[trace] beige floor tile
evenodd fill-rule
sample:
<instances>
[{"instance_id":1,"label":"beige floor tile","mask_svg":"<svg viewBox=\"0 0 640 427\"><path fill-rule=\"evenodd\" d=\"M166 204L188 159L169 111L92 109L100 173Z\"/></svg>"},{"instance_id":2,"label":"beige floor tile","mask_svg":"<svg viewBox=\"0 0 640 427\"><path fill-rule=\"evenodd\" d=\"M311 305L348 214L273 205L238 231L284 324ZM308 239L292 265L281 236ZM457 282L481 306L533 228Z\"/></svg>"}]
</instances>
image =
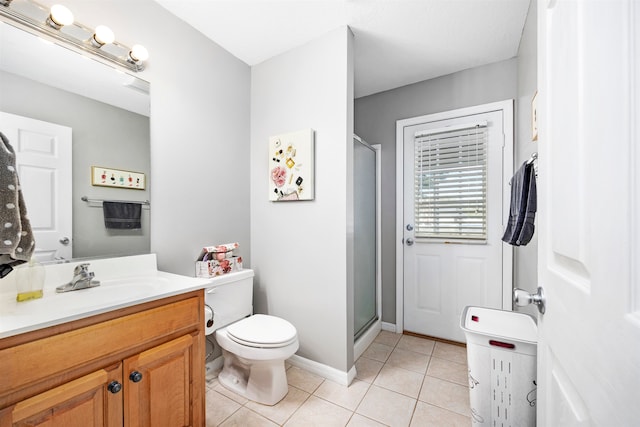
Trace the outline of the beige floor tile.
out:
<instances>
[{"instance_id":1,"label":"beige floor tile","mask_svg":"<svg viewBox=\"0 0 640 427\"><path fill-rule=\"evenodd\" d=\"M470 407L468 386L464 386L436 378L426 375L419 397L419 400L457 413L466 416L470 415Z\"/></svg>"},{"instance_id":2,"label":"beige floor tile","mask_svg":"<svg viewBox=\"0 0 640 427\"><path fill-rule=\"evenodd\" d=\"M241 405L226 397L210 389L206 394L206 427L213 427L219 425L236 411L241 408Z\"/></svg>"},{"instance_id":3,"label":"beige floor tile","mask_svg":"<svg viewBox=\"0 0 640 427\"><path fill-rule=\"evenodd\" d=\"M305 402L292 416L286 423L285 426L290 427L310 427L314 426L321 427L345 427L352 415L352 412L344 408L314 396L310 396Z\"/></svg>"},{"instance_id":4,"label":"beige floor tile","mask_svg":"<svg viewBox=\"0 0 640 427\"><path fill-rule=\"evenodd\" d=\"M392 347L395 347L398 342L402 336L402 334L399 334L388 331L381 331L377 336L374 341L374 342Z\"/></svg>"},{"instance_id":5,"label":"beige floor tile","mask_svg":"<svg viewBox=\"0 0 640 427\"><path fill-rule=\"evenodd\" d=\"M454 362L436 357L431 357L427 371L427 375L449 381L462 385L469 385L467 365Z\"/></svg>"},{"instance_id":6,"label":"beige floor tile","mask_svg":"<svg viewBox=\"0 0 640 427\"><path fill-rule=\"evenodd\" d=\"M385 388L412 398L417 399L421 388L424 377L424 375L398 367L386 364L382 369L374 382L374 385Z\"/></svg>"},{"instance_id":7,"label":"beige floor tile","mask_svg":"<svg viewBox=\"0 0 640 427\"><path fill-rule=\"evenodd\" d=\"M283 400L272 406L263 405L252 401L248 402L245 407L265 417L278 424L282 425L306 400L310 395L310 394L295 387L289 387L289 391Z\"/></svg>"},{"instance_id":8,"label":"beige floor tile","mask_svg":"<svg viewBox=\"0 0 640 427\"><path fill-rule=\"evenodd\" d=\"M408 350L428 355L431 355L435 344L435 341L423 338L407 335L403 335L396 347L400 349Z\"/></svg>"},{"instance_id":9,"label":"beige floor tile","mask_svg":"<svg viewBox=\"0 0 640 427\"><path fill-rule=\"evenodd\" d=\"M378 361L364 357L360 357L355 363L356 371L356 378L365 382L372 383L375 379L384 364Z\"/></svg>"},{"instance_id":10,"label":"beige floor tile","mask_svg":"<svg viewBox=\"0 0 640 427\"><path fill-rule=\"evenodd\" d=\"M393 349L393 347L386 345L374 342L366 349L362 355L367 358L379 361L384 363L387 359L391 353Z\"/></svg>"},{"instance_id":11,"label":"beige floor tile","mask_svg":"<svg viewBox=\"0 0 640 427\"><path fill-rule=\"evenodd\" d=\"M211 389L242 405L246 404L249 401L246 398L224 387L223 385L216 381L216 383L212 385Z\"/></svg>"},{"instance_id":12,"label":"beige floor tile","mask_svg":"<svg viewBox=\"0 0 640 427\"><path fill-rule=\"evenodd\" d=\"M288 384L294 386L307 392L311 394L317 389L324 380L325 379L319 376L297 367L293 366L286 372Z\"/></svg>"},{"instance_id":13,"label":"beige floor tile","mask_svg":"<svg viewBox=\"0 0 640 427\"><path fill-rule=\"evenodd\" d=\"M384 424L394 427L408 426L416 404L416 400L395 392L373 385L372 384L365 397L357 409L356 413Z\"/></svg>"},{"instance_id":14,"label":"beige floor tile","mask_svg":"<svg viewBox=\"0 0 640 427\"><path fill-rule=\"evenodd\" d=\"M338 426L359 427L400 426L467 426L471 424L470 418L466 355L466 348L417 337L397 334L382 330L375 340L356 362L356 378L348 388L285 362L289 392L282 401L273 406L258 404L224 388L213 373L208 373L206 385L206 427L216 426L271 427L276 426Z\"/></svg>"},{"instance_id":15,"label":"beige floor tile","mask_svg":"<svg viewBox=\"0 0 640 427\"><path fill-rule=\"evenodd\" d=\"M410 426L415 427L469 427L471 424L471 419L462 415L419 401L418 400Z\"/></svg>"},{"instance_id":16,"label":"beige floor tile","mask_svg":"<svg viewBox=\"0 0 640 427\"><path fill-rule=\"evenodd\" d=\"M314 395L335 404L343 407L352 411L354 411L362 400L370 385L369 383L355 379L349 387L327 380L326 379L314 393Z\"/></svg>"},{"instance_id":17,"label":"beige floor tile","mask_svg":"<svg viewBox=\"0 0 640 427\"><path fill-rule=\"evenodd\" d=\"M409 370L425 375L430 357L428 355L407 350L395 348L387 360L387 364L400 367Z\"/></svg>"},{"instance_id":18,"label":"beige floor tile","mask_svg":"<svg viewBox=\"0 0 640 427\"><path fill-rule=\"evenodd\" d=\"M352 418L347 425L347 427L385 427L385 425L363 416L359 414L353 414Z\"/></svg>"},{"instance_id":19,"label":"beige floor tile","mask_svg":"<svg viewBox=\"0 0 640 427\"><path fill-rule=\"evenodd\" d=\"M463 364L467 364L467 351L466 347L443 343L437 341L433 352L433 356Z\"/></svg>"},{"instance_id":20,"label":"beige floor tile","mask_svg":"<svg viewBox=\"0 0 640 427\"><path fill-rule=\"evenodd\" d=\"M244 407L237 411L220 425L220 427L277 427L277 424L258 414Z\"/></svg>"}]
</instances>

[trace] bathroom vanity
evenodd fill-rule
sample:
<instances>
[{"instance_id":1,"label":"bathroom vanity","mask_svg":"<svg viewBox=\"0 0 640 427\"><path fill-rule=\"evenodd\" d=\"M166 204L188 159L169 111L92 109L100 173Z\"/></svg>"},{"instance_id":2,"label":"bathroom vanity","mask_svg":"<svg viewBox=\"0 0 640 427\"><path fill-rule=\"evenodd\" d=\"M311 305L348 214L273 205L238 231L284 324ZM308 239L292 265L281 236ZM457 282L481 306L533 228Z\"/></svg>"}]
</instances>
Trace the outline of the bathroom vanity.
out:
<instances>
[{"instance_id":1,"label":"bathroom vanity","mask_svg":"<svg viewBox=\"0 0 640 427\"><path fill-rule=\"evenodd\" d=\"M102 279L101 286L57 295L54 285L66 270L72 271L74 264L59 266L49 270L43 299L19 303L3 298L0 302L0 425L129 426L196 426L205 424L204 321L204 288L216 279L197 279L155 271L155 255L117 258L118 269L113 270L113 260L95 260L96 279ZM129 268L123 268L124 259L129 259ZM120 277L106 271L119 271Z\"/></svg>"}]
</instances>

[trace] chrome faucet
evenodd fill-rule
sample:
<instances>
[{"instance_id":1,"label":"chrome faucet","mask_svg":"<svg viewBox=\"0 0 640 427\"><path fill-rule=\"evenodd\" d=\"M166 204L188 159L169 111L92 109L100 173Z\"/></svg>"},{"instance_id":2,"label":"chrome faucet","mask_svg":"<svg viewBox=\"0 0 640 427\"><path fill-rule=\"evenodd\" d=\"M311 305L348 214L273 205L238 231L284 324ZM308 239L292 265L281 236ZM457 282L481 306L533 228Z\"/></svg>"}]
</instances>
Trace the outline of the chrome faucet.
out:
<instances>
[{"instance_id":1,"label":"chrome faucet","mask_svg":"<svg viewBox=\"0 0 640 427\"><path fill-rule=\"evenodd\" d=\"M78 265L74 269L74 274L73 279L69 283L56 287L56 292L60 293L89 288L99 286L100 284L99 280L94 280L94 272L88 272L89 263L83 263Z\"/></svg>"}]
</instances>

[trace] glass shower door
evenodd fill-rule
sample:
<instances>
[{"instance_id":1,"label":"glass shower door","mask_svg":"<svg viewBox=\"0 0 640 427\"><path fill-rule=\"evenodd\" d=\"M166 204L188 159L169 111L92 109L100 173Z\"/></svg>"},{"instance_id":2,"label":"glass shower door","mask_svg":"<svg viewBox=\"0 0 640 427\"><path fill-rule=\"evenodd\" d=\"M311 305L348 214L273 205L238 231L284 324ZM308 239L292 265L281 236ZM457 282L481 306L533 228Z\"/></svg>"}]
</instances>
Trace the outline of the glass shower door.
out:
<instances>
[{"instance_id":1,"label":"glass shower door","mask_svg":"<svg viewBox=\"0 0 640 427\"><path fill-rule=\"evenodd\" d=\"M376 151L367 144L354 138L354 271L355 275L354 294L354 336L356 340L372 324L378 319L376 303L376 209Z\"/></svg>"}]
</instances>

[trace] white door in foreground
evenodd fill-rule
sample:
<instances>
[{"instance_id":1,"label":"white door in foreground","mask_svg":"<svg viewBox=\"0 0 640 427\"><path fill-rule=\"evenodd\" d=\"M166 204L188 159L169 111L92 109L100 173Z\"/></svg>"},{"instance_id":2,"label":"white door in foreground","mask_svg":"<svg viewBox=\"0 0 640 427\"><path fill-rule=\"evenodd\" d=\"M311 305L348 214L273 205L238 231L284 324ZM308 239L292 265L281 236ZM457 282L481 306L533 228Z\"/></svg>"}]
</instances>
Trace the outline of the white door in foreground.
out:
<instances>
[{"instance_id":1,"label":"white door in foreground","mask_svg":"<svg viewBox=\"0 0 640 427\"><path fill-rule=\"evenodd\" d=\"M539 281L546 294L546 313L539 316L538 372L538 426L637 426L640 422L640 408L637 391L640 383L640 322L639 245L640 195L638 133L640 118L638 66L640 19L638 2L631 0L602 1L544 0L538 2L538 43L539 191Z\"/></svg>"}]
</instances>

